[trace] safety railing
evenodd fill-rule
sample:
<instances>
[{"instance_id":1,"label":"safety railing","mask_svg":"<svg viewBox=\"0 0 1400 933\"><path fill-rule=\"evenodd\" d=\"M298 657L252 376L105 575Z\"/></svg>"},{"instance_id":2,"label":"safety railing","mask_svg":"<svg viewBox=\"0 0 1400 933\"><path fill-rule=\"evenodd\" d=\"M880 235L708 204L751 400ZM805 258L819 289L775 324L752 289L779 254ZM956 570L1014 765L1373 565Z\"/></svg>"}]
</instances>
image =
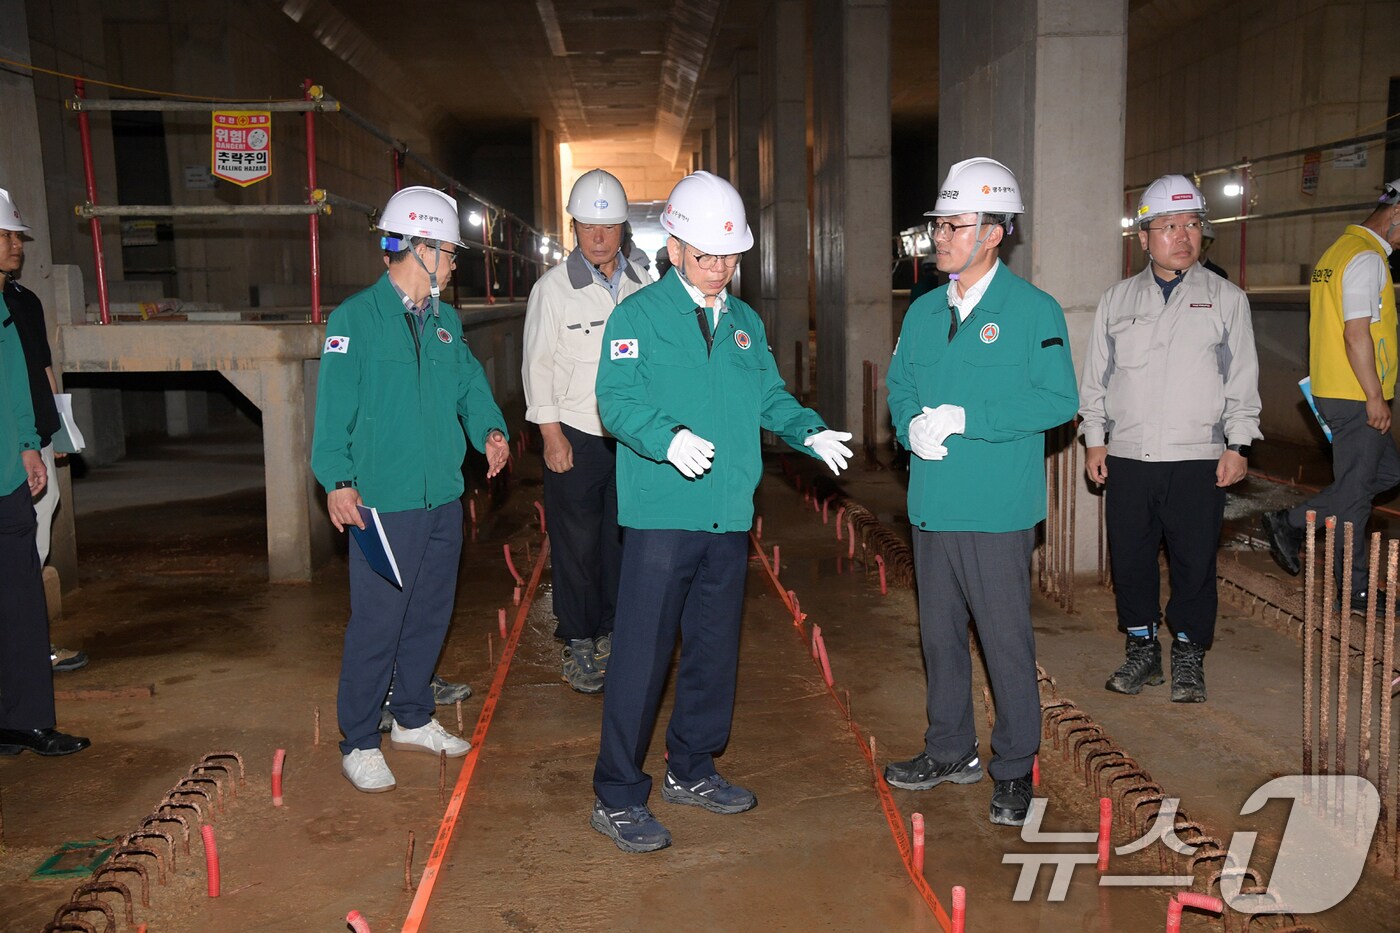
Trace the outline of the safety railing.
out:
<instances>
[{"instance_id":1,"label":"safety railing","mask_svg":"<svg viewBox=\"0 0 1400 933\"><path fill-rule=\"evenodd\" d=\"M504 280L508 300L516 300L516 263L539 274L551 254L522 249L533 240L548 246L552 237L471 189L411 150L404 143L326 93L309 79L303 81L303 100L231 102L227 100L121 99L88 99L84 79L75 78L73 96L64 106L77 114L83 162L86 201L74 209L76 214L90 223L100 322L111 324L111 306L101 231L103 217L179 218L184 217L307 217L308 227L311 322L322 323L320 221L338 207L364 214L373 224L380 209L321 188L317 180L316 115L338 114L388 147L393 191L403 188L404 169L410 161L454 198L464 198L480 207L468 210L468 227L480 229L479 240L464 239L465 246L482 252L486 302L494 305L501 281L495 265L504 258L507 268ZM134 111L151 112L208 112L238 109L305 114L306 199L303 203L283 204L136 205L100 203L95 175L89 114L93 112Z\"/></svg>"}]
</instances>

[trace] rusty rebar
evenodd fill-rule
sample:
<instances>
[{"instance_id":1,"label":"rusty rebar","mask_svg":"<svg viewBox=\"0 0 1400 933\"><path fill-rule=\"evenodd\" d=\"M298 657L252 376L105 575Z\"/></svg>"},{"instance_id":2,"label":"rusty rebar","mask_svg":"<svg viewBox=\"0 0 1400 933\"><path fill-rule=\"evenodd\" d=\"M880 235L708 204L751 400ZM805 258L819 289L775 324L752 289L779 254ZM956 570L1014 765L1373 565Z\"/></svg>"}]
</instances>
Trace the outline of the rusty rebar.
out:
<instances>
[{"instance_id":1,"label":"rusty rebar","mask_svg":"<svg viewBox=\"0 0 1400 933\"><path fill-rule=\"evenodd\" d=\"M1369 552L1368 583L1368 594L1363 653L1361 710L1359 724L1357 775L1369 778L1372 742L1372 692L1375 675L1374 671L1376 632L1376 594L1378 590L1381 543L1381 533L1372 534Z\"/></svg>"},{"instance_id":2,"label":"rusty rebar","mask_svg":"<svg viewBox=\"0 0 1400 933\"><path fill-rule=\"evenodd\" d=\"M1328 516L1325 523L1324 567L1322 601L1321 660L1320 670L1321 678L1319 705L1318 767L1317 773L1326 776L1329 772L1329 743L1332 699L1331 692L1331 653L1333 610L1336 591L1336 582L1334 567L1336 520L1335 516Z\"/></svg>"},{"instance_id":3,"label":"rusty rebar","mask_svg":"<svg viewBox=\"0 0 1400 933\"><path fill-rule=\"evenodd\" d=\"M127 886L114 880L86 882L74 889L70 902L76 902L85 898L97 901L96 895L101 892L109 892L118 894L122 897L125 909L125 916L128 926L134 926L134 906L131 893Z\"/></svg>"},{"instance_id":4,"label":"rusty rebar","mask_svg":"<svg viewBox=\"0 0 1400 933\"><path fill-rule=\"evenodd\" d=\"M224 808L223 791L222 785L216 778L200 775L184 777L177 786L189 786L192 790L195 785L207 784L214 786L214 793L213 802L221 812Z\"/></svg>"},{"instance_id":5,"label":"rusty rebar","mask_svg":"<svg viewBox=\"0 0 1400 933\"><path fill-rule=\"evenodd\" d=\"M111 862L116 862L124 860L129 860L131 856L149 856L156 861L158 873L158 883L162 886L166 884L165 861L155 849L142 846L120 845L112 853Z\"/></svg>"},{"instance_id":6,"label":"rusty rebar","mask_svg":"<svg viewBox=\"0 0 1400 933\"><path fill-rule=\"evenodd\" d=\"M150 908L149 885L149 879L145 866L135 862L112 860L94 872L92 877L94 882L101 881L104 876L124 871L136 872L141 880L141 901L144 908Z\"/></svg>"},{"instance_id":7,"label":"rusty rebar","mask_svg":"<svg viewBox=\"0 0 1400 933\"><path fill-rule=\"evenodd\" d=\"M237 782L232 780L231 770L227 765L208 762L200 762L190 767L187 773L188 778L203 778L213 780L219 789L221 798L223 790L223 780L218 776L207 772L222 772L222 777L229 779L229 797L237 797Z\"/></svg>"},{"instance_id":8,"label":"rusty rebar","mask_svg":"<svg viewBox=\"0 0 1400 933\"><path fill-rule=\"evenodd\" d=\"M207 791L199 787L186 787L182 785L177 785L168 792L162 803L181 804L189 804L193 806L202 822L215 822L215 815L213 811L212 798ZM182 799L190 796L201 796L209 806L207 818L204 809L196 802Z\"/></svg>"},{"instance_id":9,"label":"rusty rebar","mask_svg":"<svg viewBox=\"0 0 1400 933\"><path fill-rule=\"evenodd\" d=\"M439 755L439 785L438 790L440 803L446 803L447 765L447 754L444 748Z\"/></svg>"},{"instance_id":10,"label":"rusty rebar","mask_svg":"<svg viewBox=\"0 0 1400 933\"><path fill-rule=\"evenodd\" d=\"M164 831L141 828L120 838L117 844L119 848L124 846L135 840L146 838L159 838L165 841L168 848L172 875L177 869L177 853L173 837Z\"/></svg>"},{"instance_id":11,"label":"rusty rebar","mask_svg":"<svg viewBox=\"0 0 1400 933\"><path fill-rule=\"evenodd\" d=\"M231 758L235 760L238 765L239 773L239 784L246 783L246 774L244 762L241 754L235 751L215 751L206 754L201 758L201 763L206 763L214 759L225 758Z\"/></svg>"},{"instance_id":12,"label":"rusty rebar","mask_svg":"<svg viewBox=\"0 0 1400 933\"><path fill-rule=\"evenodd\" d=\"M320 738L320 709L318 704L313 710L313 746L319 746Z\"/></svg>"},{"instance_id":13,"label":"rusty rebar","mask_svg":"<svg viewBox=\"0 0 1400 933\"><path fill-rule=\"evenodd\" d=\"M161 806L154 812L143 819L140 825L143 828L153 823L164 822L178 822L182 828L185 854L190 855L190 830L188 821L182 814L167 812L165 807Z\"/></svg>"},{"instance_id":14,"label":"rusty rebar","mask_svg":"<svg viewBox=\"0 0 1400 933\"><path fill-rule=\"evenodd\" d=\"M411 893L414 891L414 885L412 879L412 871L415 843L415 833L411 829L408 833L407 845L404 869L405 887L405 891Z\"/></svg>"},{"instance_id":15,"label":"rusty rebar","mask_svg":"<svg viewBox=\"0 0 1400 933\"><path fill-rule=\"evenodd\" d=\"M1340 585L1342 594L1338 630L1340 644L1338 656L1336 775L1345 775L1345 756L1347 743L1350 660L1349 653L1350 647L1351 583L1354 565L1354 547L1355 527L1348 521L1344 526L1343 557L1343 570ZM1345 811L1344 795L1339 795L1339 814Z\"/></svg>"},{"instance_id":16,"label":"rusty rebar","mask_svg":"<svg viewBox=\"0 0 1400 933\"><path fill-rule=\"evenodd\" d=\"M1395 610L1397 579L1397 566L1400 562L1400 541L1392 539L1388 544L1386 580L1385 623L1382 653L1382 686L1380 706L1379 747L1377 782L1380 801L1379 825L1382 840L1390 835L1388 820L1388 783L1390 768L1392 693L1390 685L1394 660L1395 622ZM1397 852L1396 863L1400 867L1400 852ZM1396 831L1396 838L1400 840L1400 831Z\"/></svg>"},{"instance_id":17,"label":"rusty rebar","mask_svg":"<svg viewBox=\"0 0 1400 933\"><path fill-rule=\"evenodd\" d=\"M70 914L98 911L104 915L106 922L103 933L115 933L117 926L115 914L109 905L97 899L72 901L57 908L53 920L53 924L61 924L66 916Z\"/></svg>"},{"instance_id":18,"label":"rusty rebar","mask_svg":"<svg viewBox=\"0 0 1400 933\"><path fill-rule=\"evenodd\" d=\"M1303 699L1303 733L1302 770L1304 774L1312 774L1313 714L1313 683L1315 644L1314 630L1316 622L1314 611L1316 600L1316 569L1314 536L1316 517L1315 511L1309 509L1306 514L1304 604Z\"/></svg>"}]
</instances>

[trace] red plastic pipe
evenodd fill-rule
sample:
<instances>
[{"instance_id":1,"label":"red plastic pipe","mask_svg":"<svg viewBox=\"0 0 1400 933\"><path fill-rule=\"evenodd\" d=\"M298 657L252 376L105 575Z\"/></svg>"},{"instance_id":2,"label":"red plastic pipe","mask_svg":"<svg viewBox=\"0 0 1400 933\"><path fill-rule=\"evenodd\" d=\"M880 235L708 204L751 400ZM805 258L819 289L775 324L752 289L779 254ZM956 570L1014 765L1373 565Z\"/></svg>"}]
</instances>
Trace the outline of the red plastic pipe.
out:
<instances>
[{"instance_id":1,"label":"red plastic pipe","mask_svg":"<svg viewBox=\"0 0 1400 933\"><path fill-rule=\"evenodd\" d=\"M347 924L351 927L354 933L371 933L371 929L367 921L358 910L351 910L347 915L345 919Z\"/></svg>"},{"instance_id":2,"label":"red plastic pipe","mask_svg":"<svg viewBox=\"0 0 1400 933\"><path fill-rule=\"evenodd\" d=\"M965 933L966 911L966 892L963 886L954 886L952 890L952 927L953 933Z\"/></svg>"},{"instance_id":3,"label":"red plastic pipe","mask_svg":"<svg viewBox=\"0 0 1400 933\"><path fill-rule=\"evenodd\" d=\"M756 539L761 540L762 536L762 532L763 520L762 516L757 516L755 520L755 525L754 534Z\"/></svg>"},{"instance_id":4,"label":"red plastic pipe","mask_svg":"<svg viewBox=\"0 0 1400 933\"><path fill-rule=\"evenodd\" d=\"M220 897L220 872L219 857L212 827L206 824L201 826L200 832L203 841L206 861L208 896L212 898Z\"/></svg>"},{"instance_id":5,"label":"red plastic pipe","mask_svg":"<svg viewBox=\"0 0 1400 933\"><path fill-rule=\"evenodd\" d=\"M507 610L501 607L498 611L498 625L501 639L507 638Z\"/></svg>"},{"instance_id":6,"label":"red plastic pipe","mask_svg":"<svg viewBox=\"0 0 1400 933\"><path fill-rule=\"evenodd\" d=\"M775 576L779 576L781 571L780 558L780 550L779 546L775 544L772 550L772 554L773 572Z\"/></svg>"},{"instance_id":7,"label":"red plastic pipe","mask_svg":"<svg viewBox=\"0 0 1400 933\"><path fill-rule=\"evenodd\" d=\"M820 634L816 634L816 641L819 657L824 679L827 686L832 686L834 681L824 641Z\"/></svg>"},{"instance_id":8,"label":"red plastic pipe","mask_svg":"<svg viewBox=\"0 0 1400 933\"><path fill-rule=\"evenodd\" d=\"M843 526L842 521L847 507L843 506L838 509L835 522L836 526L836 538L838 542L842 540L843 536Z\"/></svg>"},{"instance_id":9,"label":"red plastic pipe","mask_svg":"<svg viewBox=\"0 0 1400 933\"><path fill-rule=\"evenodd\" d=\"M876 553L875 559L878 569L880 584L880 590L882 595L887 595L887 585L885 563L882 555Z\"/></svg>"},{"instance_id":10,"label":"red plastic pipe","mask_svg":"<svg viewBox=\"0 0 1400 933\"><path fill-rule=\"evenodd\" d=\"M924 818L922 814L916 812L911 816L912 832L912 855L915 869L922 874L924 869L925 853L925 835Z\"/></svg>"},{"instance_id":11,"label":"red plastic pipe","mask_svg":"<svg viewBox=\"0 0 1400 933\"><path fill-rule=\"evenodd\" d=\"M1219 914L1223 913L1224 905L1221 899L1212 896L1190 892L1178 892L1171 897L1168 906L1166 924L1167 933L1180 933L1182 913L1185 906L1189 906Z\"/></svg>"},{"instance_id":12,"label":"red plastic pipe","mask_svg":"<svg viewBox=\"0 0 1400 933\"><path fill-rule=\"evenodd\" d=\"M517 587L521 586L524 582L521 576L514 566L511 552L511 548L509 544L503 544L504 559L508 569L515 581Z\"/></svg>"},{"instance_id":13,"label":"red plastic pipe","mask_svg":"<svg viewBox=\"0 0 1400 933\"><path fill-rule=\"evenodd\" d=\"M111 324L110 309L100 219L93 216L89 221L92 240L96 281L101 324ZM87 201L94 206L98 203L93 162L89 116L86 110L80 110L78 116ZM85 98L85 82L78 78L75 82L75 96L80 100Z\"/></svg>"},{"instance_id":14,"label":"red plastic pipe","mask_svg":"<svg viewBox=\"0 0 1400 933\"><path fill-rule=\"evenodd\" d=\"M535 500L534 505L539 517L540 529L541 534L546 534L547 530L546 517L544 508L542 504L539 500Z\"/></svg>"},{"instance_id":15,"label":"red plastic pipe","mask_svg":"<svg viewBox=\"0 0 1400 933\"><path fill-rule=\"evenodd\" d=\"M1111 847L1112 801L1109 797L1101 797L1099 804L1099 811L1098 858L1097 867L1100 872L1107 871Z\"/></svg>"},{"instance_id":16,"label":"red plastic pipe","mask_svg":"<svg viewBox=\"0 0 1400 933\"><path fill-rule=\"evenodd\" d=\"M311 213L309 219L311 294L311 315L312 323L318 324L322 323L320 300L320 269L319 214ZM314 113L309 110L304 114L306 139L306 156L308 187L307 204L313 203L314 193L317 189L316 152ZM308 78L303 81L305 100L312 100L313 81Z\"/></svg>"},{"instance_id":17,"label":"red plastic pipe","mask_svg":"<svg viewBox=\"0 0 1400 933\"><path fill-rule=\"evenodd\" d=\"M1040 787L1040 768L1038 754L1033 757L1032 784L1033 782L1033 787Z\"/></svg>"},{"instance_id":18,"label":"red plastic pipe","mask_svg":"<svg viewBox=\"0 0 1400 933\"><path fill-rule=\"evenodd\" d=\"M283 805L282 784L283 769L286 754L285 749L278 748L274 755L271 778L271 792L273 805L279 807Z\"/></svg>"}]
</instances>

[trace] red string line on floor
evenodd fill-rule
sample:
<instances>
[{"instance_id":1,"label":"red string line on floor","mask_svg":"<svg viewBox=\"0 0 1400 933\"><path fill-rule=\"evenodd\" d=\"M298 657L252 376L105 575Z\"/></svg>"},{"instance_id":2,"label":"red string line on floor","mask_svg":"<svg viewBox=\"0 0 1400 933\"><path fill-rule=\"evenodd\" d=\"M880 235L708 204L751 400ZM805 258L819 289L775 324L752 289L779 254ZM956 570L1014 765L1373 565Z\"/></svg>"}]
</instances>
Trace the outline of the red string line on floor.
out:
<instances>
[{"instance_id":1,"label":"red string line on floor","mask_svg":"<svg viewBox=\"0 0 1400 933\"><path fill-rule=\"evenodd\" d=\"M549 554L549 540L547 535L541 543L524 597L521 601L509 638L503 646L502 655L489 691L485 699L471 738L472 747L465 758L419 882L418 888L402 928L402 933L417 933L421 929L432 894L478 761L507 678L513 657L521 639L528 614Z\"/></svg>"}]
</instances>

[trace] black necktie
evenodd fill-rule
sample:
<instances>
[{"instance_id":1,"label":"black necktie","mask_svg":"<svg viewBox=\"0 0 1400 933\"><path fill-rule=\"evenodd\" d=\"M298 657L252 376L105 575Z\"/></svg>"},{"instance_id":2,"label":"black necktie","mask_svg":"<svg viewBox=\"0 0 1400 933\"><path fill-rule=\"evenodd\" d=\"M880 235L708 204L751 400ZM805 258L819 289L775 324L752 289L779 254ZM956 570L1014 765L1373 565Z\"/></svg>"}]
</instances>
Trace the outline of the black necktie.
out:
<instances>
[{"instance_id":1,"label":"black necktie","mask_svg":"<svg viewBox=\"0 0 1400 933\"><path fill-rule=\"evenodd\" d=\"M706 309L702 307L696 307L695 312L700 329L707 346L707 355L712 351L713 337L709 321L709 317Z\"/></svg>"},{"instance_id":2,"label":"black necktie","mask_svg":"<svg viewBox=\"0 0 1400 933\"><path fill-rule=\"evenodd\" d=\"M960 315L958 309L951 306L949 308L950 320L948 332L948 341L951 342L958 328Z\"/></svg>"}]
</instances>

